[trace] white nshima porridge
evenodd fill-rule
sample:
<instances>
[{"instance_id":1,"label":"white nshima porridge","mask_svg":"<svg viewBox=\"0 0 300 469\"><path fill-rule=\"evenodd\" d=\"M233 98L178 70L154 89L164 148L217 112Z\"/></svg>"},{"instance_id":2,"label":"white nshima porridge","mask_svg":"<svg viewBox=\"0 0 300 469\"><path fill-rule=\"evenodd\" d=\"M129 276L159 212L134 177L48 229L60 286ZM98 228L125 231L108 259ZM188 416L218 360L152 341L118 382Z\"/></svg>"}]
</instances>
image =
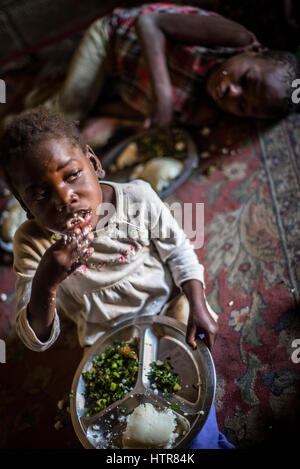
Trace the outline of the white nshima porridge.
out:
<instances>
[{"instance_id":1,"label":"white nshima porridge","mask_svg":"<svg viewBox=\"0 0 300 469\"><path fill-rule=\"evenodd\" d=\"M170 448L178 435L175 431L177 425L175 414L170 409L166 409L163 411L157 411L150 402L138 406L131 415L127 416L127 426L123 436L123 448L127 449L134 448Z\"/></svg>"}]
</instances>

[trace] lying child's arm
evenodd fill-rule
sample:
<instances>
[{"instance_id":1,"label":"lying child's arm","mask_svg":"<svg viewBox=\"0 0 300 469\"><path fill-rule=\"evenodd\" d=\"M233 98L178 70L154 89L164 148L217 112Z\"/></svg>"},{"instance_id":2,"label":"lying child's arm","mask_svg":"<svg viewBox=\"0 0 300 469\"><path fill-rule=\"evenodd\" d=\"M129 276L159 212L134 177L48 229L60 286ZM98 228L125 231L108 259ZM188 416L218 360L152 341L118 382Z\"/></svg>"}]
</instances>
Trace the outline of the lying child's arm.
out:
<instances>
[{"instance_id":1,"label":"lying child's arm","mask_svg":"<svg viewBox=\"0 0 300 469\"><path fill-rule=\"evenodd\" d=\"M156 25L155 18L158 15L148 14L140 15L135 24L136 33L146 62L151 82L152 89L153 111L151 118L151 125L162 127L170 125L173 115L173 101L172 86L169 75L165 53L166 51L166 37L163 31Z\"/></svg>"},{"instance_id":2,"label":"lying child's arm","mask_svg":"<svg viewBox=\"0 0 300 469\"><path fill-rule=\"evenodd\" d=\"M251 44L253 40L253 35L241 24L217 15L184 14L178 13L146 13L139 16L137 21L140 32L148 28L153 31L156 30L164 34L167 39L183 44L188 45L215 46L238 47L243 47Z\"/></svg>"},{"instance_id":3,"label":"lying child's arm","mask_svg":"<svg viewBox=\"0 0 300 469\"><path fill-rule=\"evenodd\" d=\"M152 118L152 123L160 127L170 125L173 113L172 90L167 64L167 59L165 53L167 39L184 45L243 47L251 44L253 40L253 36L244 26L220 16L208 15L169 13L146 13L138 16L135 27L138 39L148 68L152 86L154 105L154 112Z\"/></svg>"}]
</instances>

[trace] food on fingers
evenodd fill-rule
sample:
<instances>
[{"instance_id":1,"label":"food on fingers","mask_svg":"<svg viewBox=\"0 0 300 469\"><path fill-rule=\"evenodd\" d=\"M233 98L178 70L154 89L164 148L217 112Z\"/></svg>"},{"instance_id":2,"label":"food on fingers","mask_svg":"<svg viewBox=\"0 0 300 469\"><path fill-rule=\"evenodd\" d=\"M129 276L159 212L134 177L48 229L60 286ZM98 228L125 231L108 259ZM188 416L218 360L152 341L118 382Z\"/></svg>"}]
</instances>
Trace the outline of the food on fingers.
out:
<instances>
[{"instance_id":1,"label":"food on fingers","mask_svg":"<svg viewBox=\"0 0 300 469\"><path fill-rule=\"evenodd\" d=\"M73 230L78 226L82 227L86 225L90 222L91 218L91 211L89 210L80 210L82 211L75 212L70 216L68 218L66 222L66 228L69 232Z\"/></svg>"}]
</instances>

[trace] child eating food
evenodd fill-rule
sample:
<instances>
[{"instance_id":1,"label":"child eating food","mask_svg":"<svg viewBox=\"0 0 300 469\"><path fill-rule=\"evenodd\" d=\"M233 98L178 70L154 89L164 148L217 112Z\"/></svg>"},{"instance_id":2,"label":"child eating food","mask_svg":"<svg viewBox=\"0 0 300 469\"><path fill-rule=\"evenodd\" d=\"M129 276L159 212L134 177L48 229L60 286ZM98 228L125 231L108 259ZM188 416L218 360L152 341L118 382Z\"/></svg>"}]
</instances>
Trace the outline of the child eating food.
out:
<instances>
[{"instance_id":1,"label":"child eating food","mask_svg":"<svg viewBox=\"0 0 300 469\"><path fill-rule=\"evenodd\" d=\"M10 188L27 213L28 220L19 227L14 238L14 267L17 279L16 284L17 299L16 330L26 346L35 351L45 351L55 342L60 332L59 310L64 311L77 325L79 340L82 347L93 344L102 334L122 319L144 314L156 315L165 310L171 299L173 307L179 292L187 298L189 313L187 324L186 341L192 348L196 348L196 336L202 333L209 348L213 347L218 329L217 318L205 300L203 268L199 263L193 248L183 231L175 222L170 212L149 185L142 181L120 184L108 182L99 182L104 175L100 162L90 149L82 143L75 125L41 107L21 114L13 120L4 134L1 147L1 164Z\"/></svg>"},{"instance_id":2,"label":"child eating food","mask_svg":"<svg viewBox=\"0 0 300 469\"><path fill-rule=\"evenodd\" d=\"M39 351L45 350L55 342L60 332L58 310L62 309L77 323L80 345L85 346L91 344L118 321L139 314L158 314L181 291L187 298L190 308L187 330L187 343L194 348L196 335L203 332L208 347L212 348L218 328L215 314L205 301L203 271L192 246L163 203L147 183L140 181L122 184L98 181L105 175L98 158L81 141L76 127L59 116L41 107L17 116L7 130L3 138L1 153L2 166L12 191L23 207L29 219L18 230L14 239L14 266L16 274L17 306L16 327L21 338L29 348ZM53 239L53 234L60 235L58 240Z\"/></svg>"}]
</instances>

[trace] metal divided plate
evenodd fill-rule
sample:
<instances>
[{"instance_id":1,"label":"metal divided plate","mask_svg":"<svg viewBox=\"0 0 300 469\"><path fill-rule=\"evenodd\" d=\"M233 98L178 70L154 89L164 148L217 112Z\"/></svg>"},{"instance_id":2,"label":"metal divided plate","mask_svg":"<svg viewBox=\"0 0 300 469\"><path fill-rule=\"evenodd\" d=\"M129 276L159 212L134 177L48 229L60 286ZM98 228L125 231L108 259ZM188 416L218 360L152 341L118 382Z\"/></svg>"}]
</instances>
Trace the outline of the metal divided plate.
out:
<instances>
[{"instance_id":1,"label":"metal divided plate","mask_svg":"<svg viewBox=\"0 0 300 469\"><path fill-rule=\"evenodd\" d=\"M121 323L104 334L91 348L89 354L82 359L75 374L72 385L72 392L74 396L71 400L70 405L72 422L77 436L85 448L122 448L122 436L126 426L126 418L139 404L150 403L157 409L161 410L175 405L179 410L173 410L176 416L178 436L171 448L187 448L189 444L196 436L201 429L205 422L214 399L216 380L214 364L209 350L201 340L197 339L197 349L193 350L185 343L185 325L177 320L164 316L142 316ZM88 370L92 365L93 358L106 350L108 346L117 341L129 341L136 338L139 351L139 368L137 381L134 389L121 400L117 401L102 411L89 418L85 418L85 400L84 395L85 385L81 372ZM167 396L153 389L150 384L147 376L150 370L150 363L157 360L169 361L178 374L181 390L173 396Z\"/></svg>"}]
</instances>

